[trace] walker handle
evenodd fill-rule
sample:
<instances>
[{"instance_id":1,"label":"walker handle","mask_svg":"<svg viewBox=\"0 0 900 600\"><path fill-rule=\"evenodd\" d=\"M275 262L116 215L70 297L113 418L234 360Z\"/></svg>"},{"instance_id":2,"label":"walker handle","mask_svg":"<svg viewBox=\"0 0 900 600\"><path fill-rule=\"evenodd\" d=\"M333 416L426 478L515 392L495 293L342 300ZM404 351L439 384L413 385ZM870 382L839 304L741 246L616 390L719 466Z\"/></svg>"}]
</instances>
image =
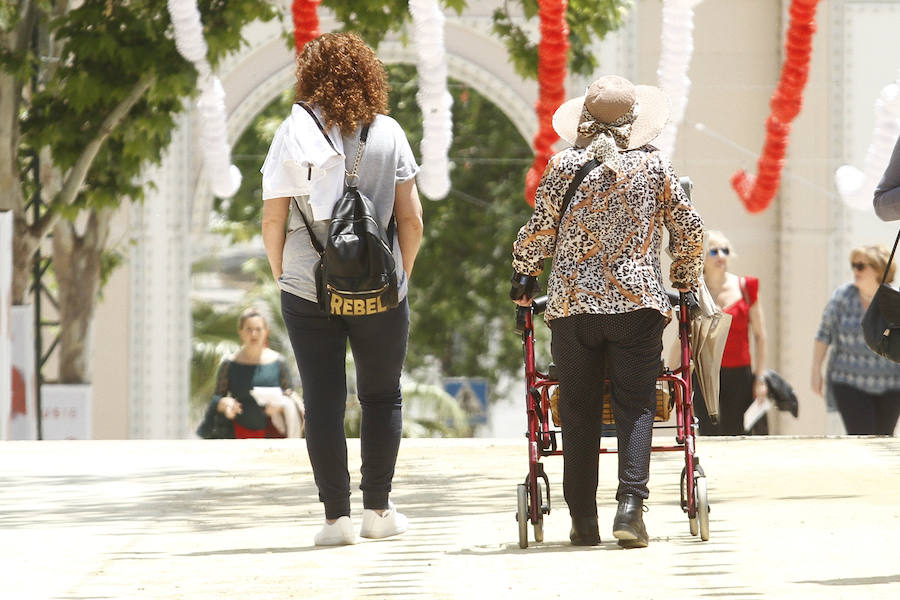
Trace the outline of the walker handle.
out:
<instances>
[{"instance_id":1,"label":"walker handle","mask_svg":"<svg viewBox=\"0 0 900 600\"><path fill-rule=\"evenodd\" d=\"M523 334L525 330L526 322L526 315L530 313L532 309L531 306L517 306L516 315L516 325L515 329L517 334Z\"/></svg>"}]
</instances>

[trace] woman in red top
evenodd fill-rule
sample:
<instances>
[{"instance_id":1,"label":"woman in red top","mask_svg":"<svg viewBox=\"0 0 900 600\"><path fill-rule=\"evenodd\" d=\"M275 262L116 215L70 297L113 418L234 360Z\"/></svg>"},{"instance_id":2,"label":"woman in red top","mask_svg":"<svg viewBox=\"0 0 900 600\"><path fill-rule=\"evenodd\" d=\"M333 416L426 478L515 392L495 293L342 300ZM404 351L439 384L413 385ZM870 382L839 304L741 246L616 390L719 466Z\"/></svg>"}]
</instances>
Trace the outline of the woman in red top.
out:
<instances>
[{"instance_id":1,"label":"woman in red top","mask_svg":"<svg viewBox=\"0 0 900 600\"><path fill-rule=\"evenodd\" d=\"M709 291L719 307L725 312L732 315L732 322L723 355L720 379L720 403L718 425L713 425L708 416L704 401L694 401L695 411L700 422L700 433L707 435L744 435L743 414L756 398L761 400L767 396L767 388L764 378L766 351L766 336L762 309L758 300L758 278L741 276L728 272L729 259L735 255L728 239L720 231L709 231L706 258L704 265L704 278ZM767 420L764 416L752 427L751 434L768 434ZM751 360L750 341L751 332L753 338L754 354Z\"/></svg>"}]
</instances>

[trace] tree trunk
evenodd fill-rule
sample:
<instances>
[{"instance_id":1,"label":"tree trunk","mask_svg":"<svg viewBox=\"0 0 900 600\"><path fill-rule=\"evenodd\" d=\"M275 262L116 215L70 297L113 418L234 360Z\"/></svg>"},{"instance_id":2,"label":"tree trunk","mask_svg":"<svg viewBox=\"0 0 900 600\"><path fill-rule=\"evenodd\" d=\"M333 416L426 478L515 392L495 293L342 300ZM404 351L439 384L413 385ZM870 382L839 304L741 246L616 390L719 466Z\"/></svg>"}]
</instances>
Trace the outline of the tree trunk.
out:
<instances>
[{"instance_id":1,"label":"tree trunk","mask_svg":"<svg viewBox=\"0 0 900 600\"><path fill-rule=\"evenodd\" d=\"M18 172L19 127L19 110L22 98L23 80L0 68L0 210L11 210L22 211L24 207ZM16 10L21 19L14 29L0 35L0 50L14 54L23 51L29 45L34 19L31 2L22 0Z\"/></svg>"},{"instance_id":2,"label":"tree trunk","mask_svg":"<svg viewBox=\"0 0 900 600\"><path fill-rule=\"evenodd\" d=\"M39 242L30 229L25 212L25 202L19 177L18 155L20 140L19 122L24 82L6 71L0 71L0 211L14 211L13 269L12 304L23 304L26 299L33 256ZM0 36L0 48L11 53L21 52L29 46L36 16L32 0L18 0L16 11L20 18L15 28Z\"/></svg>"},{"instance_id":3,"label":"tree trunk","mask_svg":"<svg viewBox=\"0 0 900 600\"><path fill-rule=\"evenodd\" d=\"M111 214L110 210L96 211L90 213L86 229L83 235L78 235L73 224L61 219L54 228L53 239L53 260L58 288L60 334L58 362L60 383L90 383L90 371L92 328L96 302L100 289L101 279L101 257L109 235Z\"/></svg>"},{"instance_id":4,"label":"tree trunk","mask_svg":"<svg viewBox=\"0 0 900 600\"><path fill-rule=\"evenodd\" d=\"M13 77L6 73L0 72L0 210L22 210L24 206L18 171L18 145L19 141L18 112L19 107L18 96L21 92L21 84Z\"/></svg>"},{"instance_id":5,"label":"tree trunk","mask_svg":"<svg viewBox=\"0 0 900 600\"><path fill-rule=\"evenodd\" d=\"M13 305L20 305L25 303L30 282L34 256L39 242L32 233L24 214L20 212L14 212L13 242L12 302Z\"/></svg>"}]
</instances>

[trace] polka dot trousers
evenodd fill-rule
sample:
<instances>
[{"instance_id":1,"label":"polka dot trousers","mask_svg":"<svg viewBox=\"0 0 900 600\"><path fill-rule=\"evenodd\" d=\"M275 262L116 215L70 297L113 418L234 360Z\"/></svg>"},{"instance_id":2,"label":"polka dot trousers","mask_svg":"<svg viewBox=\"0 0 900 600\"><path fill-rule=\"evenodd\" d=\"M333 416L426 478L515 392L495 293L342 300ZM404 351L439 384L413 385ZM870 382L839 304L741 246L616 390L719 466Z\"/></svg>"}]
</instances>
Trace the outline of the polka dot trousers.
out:
<instances>
[{"instance_id":1,"label":"polka dot trousers","mask_svg":"<svg viewBox=\"0 0 900 600\"><path fill-rule=\"evenodd\" d=\"M610 379L618 444L618 487L616 497L629 492L645 499L649 496L648 484L653 422L656 408L655 384L661 368L662 332L666 322L662 314L651 308L622 314L578 314L552 320L552 354L560 381L560 410L564 464L564 495L572 517L596 516L599 457L598 450L601 428L602 394L604 379Z\"/></svg>"}]
</instances>

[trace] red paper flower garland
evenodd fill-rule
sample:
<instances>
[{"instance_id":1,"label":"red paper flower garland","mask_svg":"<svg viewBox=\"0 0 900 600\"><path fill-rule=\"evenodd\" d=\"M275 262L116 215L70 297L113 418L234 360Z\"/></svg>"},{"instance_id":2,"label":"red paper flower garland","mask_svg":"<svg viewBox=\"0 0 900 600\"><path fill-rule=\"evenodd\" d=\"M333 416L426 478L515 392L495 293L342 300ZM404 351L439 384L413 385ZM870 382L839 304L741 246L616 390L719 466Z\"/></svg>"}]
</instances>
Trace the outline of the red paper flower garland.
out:
<instances>
[{"instance_id":1,"label":"red paper flower garland","mask_svg":"<svg viewBox=\"0 0 900 600\"><path fill-rule=\"evenodd\" d=\"M756 213L765 210L771 202L778 189L790 131L790 124L800 111L802 104L802 95L808 76L813 34L817 28L814 19L818 0L792 0L790 11L790 22L785 42L786 56L779 83L770 100L771 113L766 122L767 135L763 150L758 162L758 173L755 177L742 170L735 173L731 179L732 186L749 212Z\"/></svg>"},{"instance_id":2,"label":"red paper flower garland","mask_svg":"<svg viewBox=\"0 0 900 600\"><path fill-rule=\"evenodd\" d=\"M307 42L320 35L317 7L322 0L294 0L292 7L293 21L295 29L294 34L296 52L298 55Z\"/></svg>"},{"instance_id":3,"label":"red paper flower garland","mask_svg":"<svg viewBox=\"0 0 900 600\"><path fill-rule=\"evenodd\" d=\"M535 192L552 153L552 145L559 139L552 127L552 117L557 108L565 101L566 54L569 46L568 41L569 30L565 18L568 0L539 0L539 12L541 37L538 46L538 74L539 96L535 106L540 128L534 139L535 157L531 168L526 176L525 198L533 207Z\"/></svg>"}]
</instances>

